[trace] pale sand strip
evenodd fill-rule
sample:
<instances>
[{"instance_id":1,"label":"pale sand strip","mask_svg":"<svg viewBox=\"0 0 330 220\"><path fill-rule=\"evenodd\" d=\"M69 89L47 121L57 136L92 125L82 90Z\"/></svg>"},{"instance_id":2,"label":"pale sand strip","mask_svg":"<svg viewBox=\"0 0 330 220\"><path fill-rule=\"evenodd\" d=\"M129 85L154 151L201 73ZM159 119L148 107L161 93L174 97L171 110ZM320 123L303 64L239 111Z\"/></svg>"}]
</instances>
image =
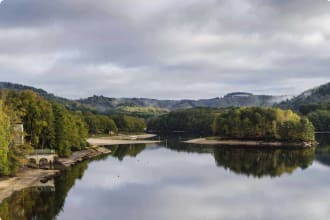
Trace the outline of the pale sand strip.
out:
<instances>
[{"instance_id":1,"label":"pale sand strip","mask_svg":"<svg viewBox=\"0 0 330 220\"><path fill-rule=\"evenodd\" d=\"M143 140L121 140L106 138L90 138L87 140L89 144L94 145L119 145L136 144L149 144L158 143L161 141Z\"/></svg>"},{"instance_id":2,"label":"pale sand strip","mask_svg":"<svg viewBox=\"0 0 330 220\"><path fill-rule=\"evenodd\" d=\"M314 145L311 143L290 143L274 142L254 141L250 141L230 140L209 140L205 138L196 138L198 139L193 139L186 141L183 142L185 143L192 144L211 145L220 145L239 146L271 146L275 147L288 146L307 147L311 147Z\"/></svg>"},{"instance_id":3,"label":"pale sand strip","mask_svg":"<svg viewBox=\"0 0 330 220\"><path fill-rule=\"evenodd\" d=\"M0 181L0 203L5 199L11 196L15 192L23 190L27 188L34 187L55 187L53 178L56 174L60 172L60 170L48 170L36 169L24 168L17 173L15 177L1 178ZM111 153L112 152L108 149L96 146L88 149L75 152L68 158L59 158L56 164L61 164L65 167L69 167L84 160L93 158L102 155ZM45 181L47 183L42 183Z\"/></svg>"}]
</instances>

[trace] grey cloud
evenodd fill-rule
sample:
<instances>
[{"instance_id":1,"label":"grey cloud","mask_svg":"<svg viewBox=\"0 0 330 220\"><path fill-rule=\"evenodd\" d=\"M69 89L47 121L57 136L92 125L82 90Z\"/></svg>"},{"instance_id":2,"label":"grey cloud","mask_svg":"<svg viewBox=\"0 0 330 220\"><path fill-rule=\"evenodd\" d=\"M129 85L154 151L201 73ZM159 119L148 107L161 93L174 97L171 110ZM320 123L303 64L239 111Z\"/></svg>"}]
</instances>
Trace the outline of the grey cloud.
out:
<instances>
[{"instance_id":1,"label":"grey cloud","mask_svg":"<svg viewBox=\"0 0 330 220\"><path fill-rule=\"evenodd\" d=\"M129 1L103 0L96 1L80 0L5 0L0 5L0 80L24 83L47 89L54 93L73 98L88 96L94 94L103 94L109 96L132 96L160 98L203 98L219 96L232 91L241 90L254 92L263 91L268 94L295 94L321 83L325 83L330 80L328 61L330 57L329 1L323 0L294 0L290 1L272 0L209 0L202 1L190 0L185 1L163 0L152 1L146 0Z\"/></svg>"}]
</instances>

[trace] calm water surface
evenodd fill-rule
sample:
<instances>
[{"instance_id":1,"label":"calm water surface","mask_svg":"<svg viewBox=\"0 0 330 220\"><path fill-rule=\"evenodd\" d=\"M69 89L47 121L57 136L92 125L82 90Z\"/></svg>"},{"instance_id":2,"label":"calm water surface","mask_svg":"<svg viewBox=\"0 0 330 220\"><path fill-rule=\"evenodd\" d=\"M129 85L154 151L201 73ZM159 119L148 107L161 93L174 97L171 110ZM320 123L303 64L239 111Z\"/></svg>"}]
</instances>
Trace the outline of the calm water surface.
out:
<instances>
[{"instance_id":1,"label":"calm water surface","mask_svg":"<svg viewBox=\"0 0 330 220\"><path fill-rule=\"evenodd\" d=\"M83 219L102 220L106 219L123 220L170 220L174 219L187 220L196 219L225 220L256 219L330 220L330 146L329 136L323 136L318 139L322 143L317 149L299 150L269 150L198 146L181 144L176 141L170 141L166 144L144 146L146 145L111 147L113 154L88 163L85 162L71 169L56 179L56 187L54 191L48 188L34 188L17 193L0 205L0 215L2 220L39 219L43 220L52 219L64 220Z\"/></svg>"}]
</instances>

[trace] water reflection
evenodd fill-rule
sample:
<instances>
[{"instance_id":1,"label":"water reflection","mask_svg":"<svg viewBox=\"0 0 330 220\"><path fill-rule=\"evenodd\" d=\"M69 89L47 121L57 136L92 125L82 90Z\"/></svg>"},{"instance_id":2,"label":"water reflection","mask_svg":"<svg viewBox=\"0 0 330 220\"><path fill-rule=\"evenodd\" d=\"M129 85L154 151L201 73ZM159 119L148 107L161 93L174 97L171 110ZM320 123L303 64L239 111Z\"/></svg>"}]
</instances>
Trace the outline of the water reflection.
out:
<instances>
[{"instance_id":1,"label":"water reflection","mask_svg":"<svg viewBox=\"0 0 330 220\"><path fill-rule=\"evenodd\" d=\"M112 151L111 155L101 157L90 163L84 162L65 172L55 180L55 190L48 188L33 188L19 192L3 202L0 206L0 216L2 220L34 220L109 219L161 220L170 219L236 219L325 219L330 211L330 189L326 183L330 182L329 168L321 164L328 164L330 152L330 142L325 137L324 141L320 139L321 146L317 150L313 149L298 150L276 149L268 150L182 144L175 140L169 140L166 145L144 145L108 146ZM322 163L313 163L314 159Z\"/></svg>"},{"instance_id":2,"label":"water reflection","mask_svg":"<svg viewBox=\"0 0 330 220\"><path fill-rule=\"evenodd\" d=\"M242 174L259 178L265 176L269 176L273 177L280 176L286 173L291 174L298 168L305 169L311 165L315 158L315 148L301 149L289 149L285 148L281 149L271 148L271 149L244 147L211 146L190 144L183 144L174 139L169 141L167 147L170 149L180 152L207 154L213 154L217 166L222 167L237 174Z\"/></svg>"},{"instance_id":3,"label":"water reflection","mask_svg":"<svg viewBox=\"0 0 330 220\"><path fill-rule=\"evenodd\" d=\"M268 176L275 177L280 176L286 173L290 174L298 168L305 169L312 164L315 154L315 148L306 149L300 150L294 150L276 149L271 150L249 149L221 147L215 147L214 150L214 156L217 165L223 167L232 171L238 174L244 174L249 176L258 177Z\"/></svg>"},{"instance_id":4,"label":"water reflection","mask_svg":"<svg viewBox=\"0 0 330 220\"><path fill-rule=\"evenodd\" d=\"M138 144L134 145L124 145L118 146L120 145L110 146L103 146L108 148L111 150L111 154L112 156L118 158L121 162L125 157L129 156L130 157L135 157L140 153L146 148L146 144Z\"/></svg>"},{"instance_id":5,"label":"water reflection","mask_svg":"<svg viewBox=\"0 0 330 220\"><path fill-rule=\"evenodd\" d=\"M62 209L64 205L67 195L70 190L75 184L76 180L82 178L85 170L88 168L88 162L83 162L70 169L65 172L60 176L55 179L55 189L50 187L32 188L26 189L22 191L16 193L11 197L3 201L0 207L0 214L1 220L51 220L55 218Z\"/></svg>"},{"instance_id":6,"label":"water reflection","mask_svg":"<svg viewBox=\"0 0 330 220\"><path fill-rule=\"evenodd\" d=\"M0 209L0 215L2 220L22 220L35 219L39 220L44 219L52 219L57 214L54 212L55 202L53 199L55 194L52 189L47 187L48 188L33 188L24 190L21 192L16 193L10 198L6 200L1 204Z\"/></svg>"},{"instance_id":7,"label":"water reflection","mask_svg":"<svg viewBox=\"0 0 330 220\"><path fill-rule=\"evenodd\" d=\"M330 135L328 134L318 134L317 136L317 140L319 143L319 144L316 151L316 157L317 161L318 161L322 164L328 166L330 166Z\"/></svg>"}]
</instances>

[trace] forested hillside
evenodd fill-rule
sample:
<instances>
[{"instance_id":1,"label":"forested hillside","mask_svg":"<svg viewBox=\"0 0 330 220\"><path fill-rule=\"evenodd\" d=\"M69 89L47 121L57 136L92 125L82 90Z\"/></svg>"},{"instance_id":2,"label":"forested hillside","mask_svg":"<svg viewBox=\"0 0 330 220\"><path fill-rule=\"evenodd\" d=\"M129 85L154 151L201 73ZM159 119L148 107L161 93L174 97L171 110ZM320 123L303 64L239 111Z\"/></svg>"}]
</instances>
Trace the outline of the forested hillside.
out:
<instances>
[{"instance_id":1,"label":"forested hillside","mask_svg":"<svg viewBox=\"0 0 330 220\"><path fill-rule=\"evenodd\" d=\"M84 99L77 100L79 103L91 106L102 112L107 111L110 109L121 109L124 107L135 107L148 108L152 107L154 111L160 112L165 111L171 111L175 110L201 107L220 108L230 107L253 106L261 106L265 107L270 106L287 98L286 96L255 95L247 93L231 93L223 97L219 97L210 99L190 100L161 100L141 98L110 98L102 96L95 96Z\"/></svg>"},{"instance_id":2,"label":"forested hillside","mask_svg":"<svg viewBox=\"0 0 330 220\"><path fill-rule=\"evenodd\" d=\"M297 111L306 116L311 120L315 127L317 131L330 131L330 83L328 83L318 87L304 92L300 95L292 99L285 102L279 103L279 107L288 109L292 109Z\"/></svg>"},{"instance_id":3,"label":"forested hillside","mask_svg":"<svg viewBox=\"0 0 330 220\"><path fill-rule=\"evenodd\" d=\"M146 118L156 115L160 115L169 111L201 107L222 108L226 107L259 106L267 107L286 99L286 96L256 95L249 93L240 93L242 92L228 94L223 97L219 97L207 99L193 100L188 99L178 100L163 100L143 98L114 98L102 96L92 96L88 98L76 100L72 100L65 98L59 97L49 93L44 90L18 84L4 82L0 82L0 89L5 89L18 91L31 90L50 101L60 102L68 108L72 110L90 111L96 113L108 113L115 114L119 113Z\"/></svg>"},{"instance_id":4,"label":"forested hillside","mask_svg":"<svg viewBox=\"0 0 330 220\"><path fill-rule=\"evenodd\" d=\"M319 107L325 105L329 105L330 101L330 83L329 83L322 85L313 89L308 90L290 100L288 100L279 104L280 107L303 111L301 112L305 113L310 109L314 110Z\"/></svg>"}]
</instances>

